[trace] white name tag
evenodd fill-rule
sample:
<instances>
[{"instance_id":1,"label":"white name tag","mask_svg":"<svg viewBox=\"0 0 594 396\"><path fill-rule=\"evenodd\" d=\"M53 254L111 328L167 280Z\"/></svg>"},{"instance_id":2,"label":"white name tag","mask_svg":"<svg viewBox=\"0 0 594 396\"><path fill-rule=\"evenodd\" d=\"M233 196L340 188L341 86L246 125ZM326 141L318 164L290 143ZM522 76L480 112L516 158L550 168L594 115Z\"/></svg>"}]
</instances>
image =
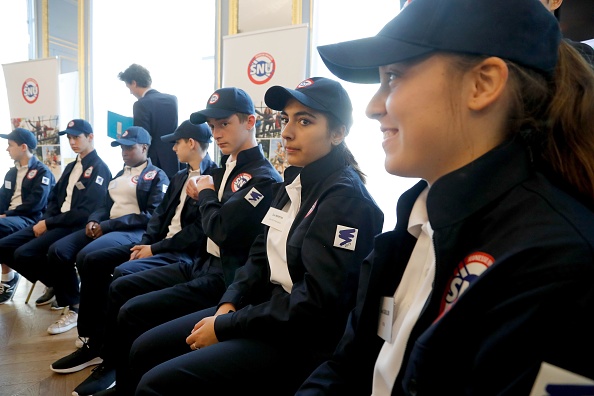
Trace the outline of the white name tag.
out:
<instances>
[{"instance_id":1,"label":"white name tag","mask_svg":"<svg viewBox=\"0 0 594 396\"><path fill-rule=\"evenodd\" d=\"M287 213L286 213L281 210L271 207L268 211L263 220L262 219L262 224L266 225L273 228L277 230L282 230L285 222Z\"/></svg>"},{"instance_id":2,"label":"white name tag","mask_svg":"<svg viewBox=\"0 0 594 396\"><path fill-rule=\"evenodd\" d=\"M81 190L85 189L85 187L82 182L78 181L75 185L77 188L77 189Z\"/></svg>"},{"instance_id":3,"label":"white name tag","mask_svg":"<svg viewBox=\"0 0 594 396\"><path fill-rule=\"evenodd\" d=\"M584 377L550 364L543 362L532 389L530 396L557 395L590 395L594 394L594 380Z\"/></svg>"},{"instance_id":4,"label":"white name tag","mask_svg":"<svg viewBox=\"0 0 594 396\"><path fill-rule=\"evenodd\" d=\"M11 181L5 180L5 188L7 189L11 189Z\"/></svg>"},{"instance_id":5,"label":"white name tag","mask_svg":"<svg viewBox=\"0 0 594 396\"><path fill-rule=\"evenodd\" d=\"M382 302L381 302L379 319L378 328L378 335L383 339L389 343L393 342L392 341L393 316L394 314L394 297L382 297Z\"/></svg>"}]
</instances>

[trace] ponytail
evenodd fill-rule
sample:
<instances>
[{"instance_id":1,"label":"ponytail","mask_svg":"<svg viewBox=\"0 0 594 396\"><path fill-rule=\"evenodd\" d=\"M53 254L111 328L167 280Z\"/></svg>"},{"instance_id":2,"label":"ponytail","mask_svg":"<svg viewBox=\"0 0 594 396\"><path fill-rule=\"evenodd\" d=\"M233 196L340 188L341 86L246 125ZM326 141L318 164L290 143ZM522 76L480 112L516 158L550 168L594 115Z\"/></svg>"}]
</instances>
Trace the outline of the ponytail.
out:
<instances>
[{"instance_id":1,"label":"ponytail","mask_svg":"<svg viewBox=\"0 0 594 396\"><path fill-rule=\"evenodd\" d=\"M361 180L365 185L366 181L366 175L362 171L359 165L354 156L347 146L344 140L341 143L333 148L333 150L339 150L342 155L344 159L346 164L351 166L355 171L358 175ZM328 133L331 133L331 131L337 130L343 127L347 129L345 135L347 135L349 131L349 127L342 122L336 117L330 113L324 113L327 119L328 123Z\"/></svg>"},{"instance_id":2,"label":"ponytail","mask_svg":"<svg viewBox=\"0 0 594 396\"><path fill-rule=\"evenodd\" d=\"M561 42L559 49L559 58L555 72L553 84L553 95L548 107L549 131L543 150L543 157L557 173L591 201L594 200L594 70L575 49L565 42Z\"/></svg>"}]
</instances>

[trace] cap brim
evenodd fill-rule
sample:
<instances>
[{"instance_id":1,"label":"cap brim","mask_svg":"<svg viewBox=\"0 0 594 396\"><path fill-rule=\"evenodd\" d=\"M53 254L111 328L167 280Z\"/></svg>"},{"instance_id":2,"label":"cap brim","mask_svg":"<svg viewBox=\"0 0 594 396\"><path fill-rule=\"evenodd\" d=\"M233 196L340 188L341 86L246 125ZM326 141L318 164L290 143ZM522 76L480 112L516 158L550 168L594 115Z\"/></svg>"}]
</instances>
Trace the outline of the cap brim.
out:
<instances>
[{"instance_id":1,"label":"cap brim","mask_svg":"<svg viewBox=\"0 0 594 396\"><path fill-rule=\"evenodd\" d=\"M221 109L217 109L214 108L202 110L198 112L192 113L190 117L190 122L195 125L197 125L206 122L207 118L221 119L230 117L237 112L229 110Z\"/></svg>"},{"instance_id":2,"label":"cap brim","mask_svg":"<svg viewBox=\"0 0 594 396\"><path fill-rule=\"evenodd\" d=\"M58 133L61 136L68 134L75 136L77 136L82 134L85 133L77 130L71 129L67 129Z\"/></svg>"},{"instance_id":3,"label":"cap brim","mask_svg":"<svg viewBox=\"0 0 594 396\"><path fill-rule=\"evenodd\" d=\"M9 137L9 135L7 134L0 134L0 138L8 139Z\"/></svg>"},{"instance_id":4,"label":"cap brim","mask_svg":"<svg viewBox=\"0 0 594 396\"><path fill-rule=\"evenodd\" d=\"M112 142L111 141L111 146L114 147L119 146L117 145L132 146L138 143L135 141L124 139L118 139Z\"/></svg>"},{"instance_id":5,"label":"cap brim","mask_svg":"<svg viewBox=\"0 0 594 396\"><path fill-rule=\"evenodd\" d=\"M381 36L372 37L317 47L320 56L327 67L332 73L341 79L355 83L379 83L379 67L412 59L434 51L434 49L411 44L395 39Z\"/></svg>"},{"instance_id":6,"label":"cap brim","mask_svg":"<svg viewBox=\"0 0 594 396\"><path fill-rule=\"evenodd\" d=\"M173 134L164 135L160 137L163 142L174 142L178 139L175 137L175 133L171 133Z\"/></svg>"},{"instance_id":7,"label":"cap brim","mask_svg":"<svg viewBox=\"0 0 594 396\"><path fill-rule=\"evenodd\" d=\"M273 86L266 91L264 99L266 105L272 109L281 111L285 108L286 104L289 99L294 99L306 106L319 111L330 111L325 106L297 90L290 89L280 86Z\"/></svg>"}]
</instances>

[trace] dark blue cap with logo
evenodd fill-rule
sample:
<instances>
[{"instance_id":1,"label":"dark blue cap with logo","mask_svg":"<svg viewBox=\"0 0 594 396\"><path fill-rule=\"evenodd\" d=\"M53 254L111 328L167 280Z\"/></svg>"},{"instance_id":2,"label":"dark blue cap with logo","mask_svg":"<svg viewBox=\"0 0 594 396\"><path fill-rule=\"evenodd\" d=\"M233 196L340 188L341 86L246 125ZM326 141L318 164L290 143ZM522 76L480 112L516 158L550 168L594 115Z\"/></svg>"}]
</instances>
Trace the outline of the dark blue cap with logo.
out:
<instances>
[{"instance_id":1,"label":"dark blue cap with logo","mask_svg":"<svg viewBox=\"0 0 594 396\"><path fill-rule=\"evenodd\" d=\"M26 129L22 128L15 128L11 133L7 134L0 134L0 137L13 141L19 145L26 144L28 148L32 149L36 148L37 144L36 138L32 132Z\"/></svg>"},{"instance_id":2,"label":"dark blue cap with logo","mask_svg":"<svg viewBox=\"0 0 594 396\"><path fill-rule=\"evenodd\" d=\"M294 89L290 89L279 86L275 86L271 87L266 91L264 100L267 106L275 110L283 110L288 100L292 98L304 105L315 110L332 114L335 117L346 126L347 130L352 126L352 104L348 94L341 84L336 81L322 77L312 77L303 81Z\"/></svg>"},{"instance_id":3,"label":"dark blue cap with logo","mask_svg":"<svg viewBox=\"0 0 594 396\"><path fill-rule=\"evenodd\" d=\"M79 119L75 119L68 122L66 130L59 132L59 135L63 135L67 134L69 135L78 136L84 133L88 134L92 134L93 132L91 125L85 120Z\"/></svg>"},{"instance_id":4,"label":"dark blue cap with logo","mask_svg":"<svg viewBox=\"0 0 594 396\"><path fill-rule=\"evenodd\" d=\"M141 127L137 126L133 126L126 129L119 138L110 143L114 147L119 145L130 146L137 144L151 144L151 137L147 130Z\"/></svg>"},{"instance_id":5,"label":"dark blue cap with logo","mask_svg":"<svg viewBox=\"0 0 594 396\"><path fill-rule=\"evenodd\" d=\"M236 113L255 114L255 109L251 98L246 92L238 88L231 87L229 88L222 88L215 91L210 97L207 103L206 109L196 112L191 114L190 119L191 123L198 124L205 122L207 118L221 119L229 117Z\"/></svg>"},{"instance_id":6,"label":"dark blue cap with logo","mask_svg":"<svg viewBox=\"0 0 594 396\"><path fill-rule=\"evenodd\" d=\"M188 119L180 124L174 133L162 136L161 140L165 142L174 142L181 138L191 138L195 140L200 142L207 143L211 142L212 132L209 126L204 123L198 125L191 123Z\"/></svg>"},{"instance_id":7,"label":"dark blue cap with logo","mask_svg":"<svg viewBox=\"0 0 594 396\"><path fill-rule=\"evenodd\" d=\"M464 54L494 56L537 70L549 75L554 72L561 35L558 20L537 0L413 0L396 17L386 24L376 36L318 47L319 54L330 71L343 80L359 83L375 83L379 81L378 67L409 60L438 51Z\"/></svg>"}]
</instances>

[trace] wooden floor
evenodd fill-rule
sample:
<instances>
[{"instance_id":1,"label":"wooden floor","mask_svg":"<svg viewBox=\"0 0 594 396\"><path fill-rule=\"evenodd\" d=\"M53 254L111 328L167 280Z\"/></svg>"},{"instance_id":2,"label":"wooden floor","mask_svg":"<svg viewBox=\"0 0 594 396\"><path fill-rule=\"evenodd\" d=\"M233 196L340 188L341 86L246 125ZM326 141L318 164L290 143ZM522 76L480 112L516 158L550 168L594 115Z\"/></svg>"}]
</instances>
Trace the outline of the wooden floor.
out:
<instances>
[{"instance_id":1,"label":"wooden floor","mask_svg":"<svg viewBox=\"0 0 594 396\"><path fill-rule=\"evenodd\" d=\"M73 389L89 375L93 366L72 374L58 374L51 371L49 367L52 362L74 351L76 347L74 343L78 336L76 328L60 335L48 335L47 328L50 324L59 318L61 311L50 310L50 304L40 307L35 307L35 301L44 291L43 283L37 283L28 304L24 304L32 283L21 277L16 293L12 301L0 306L0 396L66 396L71 395Z\"/></svg>"}]
</instances>

